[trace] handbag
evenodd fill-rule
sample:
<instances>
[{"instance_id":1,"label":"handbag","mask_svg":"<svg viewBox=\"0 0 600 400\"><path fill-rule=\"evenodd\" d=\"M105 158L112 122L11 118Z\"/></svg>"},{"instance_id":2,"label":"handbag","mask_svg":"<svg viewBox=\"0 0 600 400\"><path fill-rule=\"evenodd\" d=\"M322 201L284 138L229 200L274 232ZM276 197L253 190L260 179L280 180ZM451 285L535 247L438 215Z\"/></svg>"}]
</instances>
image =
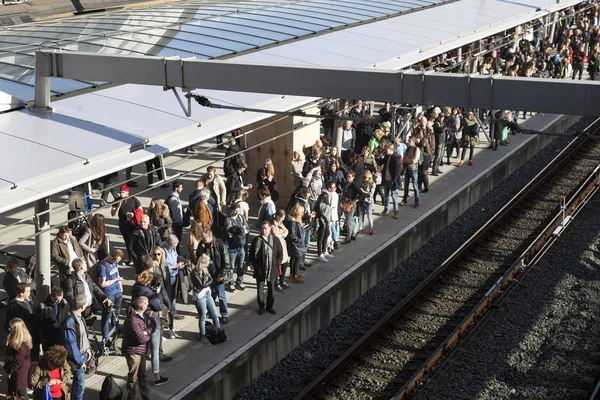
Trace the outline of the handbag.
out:
<instances>
[{"instance_id":1,"label":"handbag","mask_svg":"<svg viewBox=\"0 0 600 400\"><path fill-rule=\"evenodd\" d=\"M47 382L44 388L41 393L40 400L53 400L50 390L50 386L48 382Z\"/></svg>"},{"instance_id":2,"label":"handbag","mask_svg":"<svg viewBox=\"0 0 600 400\"><path fill-rule=\"evenodd\" d=\"M352 203L350 202L342 202L341 204L341 208L343 212L347 213L351 212L352 208Z\"/></svg>"}]
</instances>

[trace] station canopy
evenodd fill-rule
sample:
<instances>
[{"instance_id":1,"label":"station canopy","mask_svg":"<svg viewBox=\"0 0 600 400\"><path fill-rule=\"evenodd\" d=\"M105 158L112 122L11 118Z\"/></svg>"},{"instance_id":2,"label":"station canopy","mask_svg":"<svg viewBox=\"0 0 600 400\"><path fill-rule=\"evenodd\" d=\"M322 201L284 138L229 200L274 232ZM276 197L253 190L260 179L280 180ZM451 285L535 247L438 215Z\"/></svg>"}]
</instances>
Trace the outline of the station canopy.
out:
<instances>
[{"instance_id":1,"label":"station canopy","mask_svg":"<svg viewBox=\"0 0 600 400\"><path fill-rule=\"evenodd\" d=\"M101 53L191 57L255 63L337 67L397 69L581 2L575 0L556 2L549 0L508 1L502 0L459 0L455 1L425 0L278 0L274 1L189 1L11 26L0 33L0 142L6 154L0 160L0 213L62 191L82 183L263 119L268 115L193 107L192 117L186 117L172 93L157 87L135 85L101 86L105 83L52 78L53 114L37 114L24 107L34 98L34 52L42 47ZM216 103L281 111L293 110L319 99L287 95L283 93L263 94L197 90Z\"/></svg>"}]
</instances>

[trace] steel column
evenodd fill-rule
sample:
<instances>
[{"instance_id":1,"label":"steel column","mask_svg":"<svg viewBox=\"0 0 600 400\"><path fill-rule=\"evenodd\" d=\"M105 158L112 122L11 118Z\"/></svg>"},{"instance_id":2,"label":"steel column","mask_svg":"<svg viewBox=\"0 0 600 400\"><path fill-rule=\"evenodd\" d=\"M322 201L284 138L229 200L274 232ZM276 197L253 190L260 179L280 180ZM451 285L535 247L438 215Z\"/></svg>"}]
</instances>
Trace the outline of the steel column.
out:
<instances>
[{"instance_id":1,"label":"steel column","mask_svg":"<svg viewBox=\"0 0 600 400\"><path fill-rule=\"evenodd\" d=\"M53 74L53 64L55 61L54 56L52 52L36 52L35 63L35 72L34 103L31 111L43 113L51 112L50 101L51 77Z\"/></svg>"},{"instance_id":2,"label":"steel column","mask_svg":"<svg viewBox=\"0 0 600 400\"><path fill-rule=\"evenodd\" d=\"M46 230L49 226L50 218L49 198L43 198L35 202L34 206L36 218L35 229L38 234L35 238L36 260L36 271L35 275L36 283L36 302L44 301L50 292L51 282L51 255L50 246L51 244L50 231Z\"/></svg>"}]
</instances>

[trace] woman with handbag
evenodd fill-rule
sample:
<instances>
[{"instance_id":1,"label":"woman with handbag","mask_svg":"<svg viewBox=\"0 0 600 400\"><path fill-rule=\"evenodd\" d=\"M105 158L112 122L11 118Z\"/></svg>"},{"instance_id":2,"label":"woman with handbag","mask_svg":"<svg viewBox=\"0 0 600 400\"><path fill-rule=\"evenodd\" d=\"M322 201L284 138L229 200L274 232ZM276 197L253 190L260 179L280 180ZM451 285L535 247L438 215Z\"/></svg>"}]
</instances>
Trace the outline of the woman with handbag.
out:
<instances>
[{"instance_id":1,"label":"woman with handbag","mask_svg":"<svg viewBox=\"0 0 600 400\"><path fill-rule=\"evenodd\" d=\"M33 390L33 400L70 400L70 388L67 382L72 382L72 374L71 369L66 360L68 353L64 347L59 345L54 345L47 350L40 360L38 364L32 366L29 378L29 385Z\"/></svg>"},{"instance_id":2,"label":"woman with handbag","mask_svg":"<svg viewBox=\"0 0 600 400\"><path fill-rule=\"evenodd\" d=\"M4 368L8 377L8 384L7 399L14 400L29 399L27 392L28 380L28 373L30 365L30 352L33 347L32 338L23 320L19 318L14 318L9 321L8 325L9 335L8 333L7 344L5 354L6 354Z\"/></svg>"},{"instance_id":3,"label":"woman with handbag","mask_svg":"<svg viewBox=\"0 0 600 400\"><path fill-rule=\"evenodd\" d=\"M212 276L208 270L209 265L211 261L208 254L203 254L198 257L197 265L193 265L190 274L190 279L193 287L194 301L199 317L199 323L200 341L205 344L211 344L207 337L205 323L207 311L209 312L214 325L217 329L221 329L215 302L211 295Z\"/></svg>"},{"instance_id":4,"label":"woman with handbag","mask_svg":"<svg viewBox=\"0 0 600 400\"><path fill-rule=\"evenodd\" d=\"M100 214L94 214L89 227L85 229L85 230L78 242L83 251L85 259L89 269L93 268L99 261L105 259L109 254L109 241L106 232L105 217Z\"/></svg>"}]
</instances>

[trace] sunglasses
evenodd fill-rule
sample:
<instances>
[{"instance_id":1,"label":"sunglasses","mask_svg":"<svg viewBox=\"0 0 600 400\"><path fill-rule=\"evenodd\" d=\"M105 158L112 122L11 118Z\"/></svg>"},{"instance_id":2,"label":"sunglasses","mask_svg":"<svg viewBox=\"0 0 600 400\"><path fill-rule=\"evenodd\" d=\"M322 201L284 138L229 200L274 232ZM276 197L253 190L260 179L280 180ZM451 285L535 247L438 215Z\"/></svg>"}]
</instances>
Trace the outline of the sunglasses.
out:
<instances>
[{"instance_id":1,"label":"sunglasses","mask_svg":"<svg viewBox=\"0 0 600 400\"><path fill-rule=\"evenodd\" d=\"M160 256L163 254L161 253L155 253L152 255L156 256Z\"/></svg>"}]
</instances>

